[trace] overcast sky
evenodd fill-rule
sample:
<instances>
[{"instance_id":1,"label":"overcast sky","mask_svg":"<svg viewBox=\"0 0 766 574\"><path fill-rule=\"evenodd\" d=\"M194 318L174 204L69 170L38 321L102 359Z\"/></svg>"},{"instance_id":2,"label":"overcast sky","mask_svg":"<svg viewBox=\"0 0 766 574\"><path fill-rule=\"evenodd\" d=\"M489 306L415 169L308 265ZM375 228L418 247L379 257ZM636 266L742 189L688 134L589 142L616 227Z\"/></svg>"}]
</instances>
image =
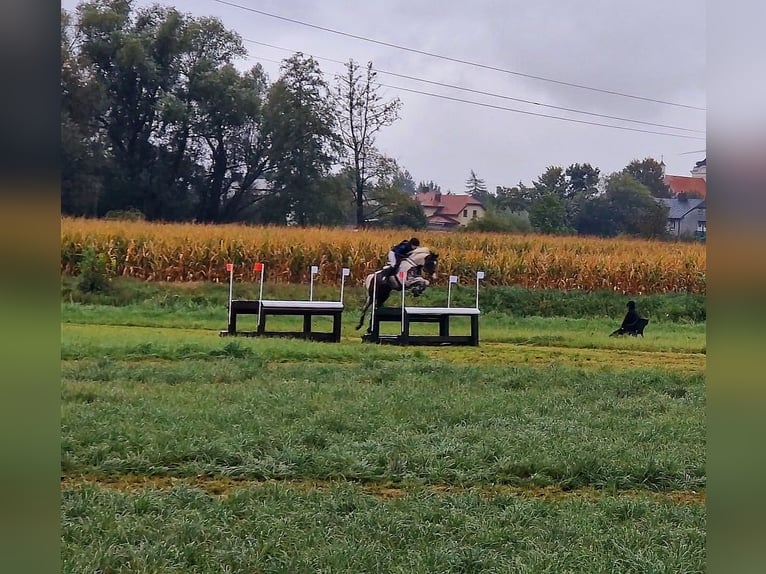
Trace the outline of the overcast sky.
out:
<instances>
[{"instance_id":1,"label":"overcast sky","mask_svg":"<svg viewBox=\"0 0 766 574\"><path fill-rule=\"evenodd\" d=\"M250 56L236 65L245 70L259 61L273 82L279 75L279 62L296 50L317 58L329 83L344 67L338 61L373 62L382 84L536 113L698 138L690 139L603 127L528 115L384 87L380 89L385 98L399 97L403 103L401 119L381 133L377 146L411 173L416 182L433 180L445 191L462 192L472 169L492 190L522 181L529 185L547 166L589 162L605 174L619 170L632 160L649 156L664 159L669 174L688 175L695 162L705 157L705 111L609 94L511 74L377 44L267 16L213 0L158 1L196 16L215 16L243 37ZM474 0L470 2L451 0L226 0L232 4L390 44L519 73L698 108L705 108L706 26L705 4L696 0L629 2L625 0ZM698 131L688 131L596 117L390 76L385 71L537 103ZM73 10L77 1L63 0L62 7ZM246 40L276 45L289 51L259 45ZM136 0L136 6L158 3Z\"/></svg>"}]
</instances>

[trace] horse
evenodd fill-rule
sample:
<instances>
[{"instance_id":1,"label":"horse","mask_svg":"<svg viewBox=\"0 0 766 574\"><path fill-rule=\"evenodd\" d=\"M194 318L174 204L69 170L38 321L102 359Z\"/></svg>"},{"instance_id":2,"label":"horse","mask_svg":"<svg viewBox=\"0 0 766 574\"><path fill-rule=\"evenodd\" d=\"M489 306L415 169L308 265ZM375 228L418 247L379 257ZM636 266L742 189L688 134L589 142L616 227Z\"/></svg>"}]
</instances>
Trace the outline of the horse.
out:
<instances>
[{"instance_id":1,"label":"horse","mask_svg":"<svg viewBox=\"0 0 766 574\"><path fill-rule=\"evenodd\" d=\"M401 291L403 287L415 296L419 296L428 286L431 282L422 276L422 270L434 280L436 276L436 266L438 262L438 254L432 252L426 247L418 247L400 262L397 273L393 276L383 278L383 272L389 265L378 271L368 274L364 282L367 293L367 297L361 312L360 319L356 329L360 329L364 322L367 311L373 303L373 292L375 292L375 309L381 307L389 297L392 291ZM398 275L403 272L405 273L404 287L399 280Z\"/></svg>"}]
</instances>

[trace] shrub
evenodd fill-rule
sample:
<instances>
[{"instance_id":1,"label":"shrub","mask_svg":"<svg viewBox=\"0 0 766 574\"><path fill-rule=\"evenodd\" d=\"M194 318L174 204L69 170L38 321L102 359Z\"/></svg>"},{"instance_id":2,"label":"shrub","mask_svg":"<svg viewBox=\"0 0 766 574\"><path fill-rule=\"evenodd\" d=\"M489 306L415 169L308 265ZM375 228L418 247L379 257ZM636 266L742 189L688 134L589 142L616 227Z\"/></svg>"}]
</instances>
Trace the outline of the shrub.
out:
<instances>
[{"instance_id":1,"label":"shrub","mask_svg":"<svg viewBox=\"0 0 766 574\"><path fill-rule=\"evenodd\" d=\"M97 252L94 247L90 246L82 252L79 264L79 279L77 285L78 290L84 293L99 293L107 291L109 287L109 261L105 254Z\"/></svg>"}]
</instances>

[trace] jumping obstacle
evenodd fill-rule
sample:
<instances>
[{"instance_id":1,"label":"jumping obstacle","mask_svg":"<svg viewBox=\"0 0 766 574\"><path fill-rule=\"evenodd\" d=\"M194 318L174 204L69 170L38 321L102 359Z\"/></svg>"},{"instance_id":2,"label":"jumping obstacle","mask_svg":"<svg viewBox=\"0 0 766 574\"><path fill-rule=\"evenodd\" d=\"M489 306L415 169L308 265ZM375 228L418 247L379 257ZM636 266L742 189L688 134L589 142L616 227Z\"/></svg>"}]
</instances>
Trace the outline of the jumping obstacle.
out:
<instances>
[{"instance_id":1,"label":"jumping obstacle","mask_svg":"<svg viewBox=\"0 0 766 574\"><path fill-rule=\"evenodd\" d=\"M479 320L480 312L478 304L479 281L484 278L484 271L479 271L476 275L476 307L451 307L451 286L457 283L457 276L450 276L448 291L447 307L428 307L406 306L404 302L404 292L402 292L402 304L400 308L390 308L382 307L374 310L371 320L371 330L362 337L363 342L372 342L381 344L410 345L456 345L479 346ZM450 321L452 317L470 317L470 335L455 335L450 333ZM412 335L411 330L412 323L437 323L439 330L438 335ZM380 335L381 322L400 322L401 330L399 335Z\"/></svg>"},{"instance_id":2,"label":"jumping obstacle","mask_svg":"<svg viewBox=\"0 0 766 574\"><path fill-rule=\"evenodd\" d=\"M259 296L259 300L238 300L232 299L233 270L227 265L230 275L230 284L228 326L227 330L219 332L221 336L257 336L286 337L328 342L341 342L341 318L344 307L343 294L345 279L351 272L347 267L341 270L341 288L339 301L313 301L313 280L318 271L318 266L310 266L311 281L309 301L263 300L264 264L256 263L253 270L261 272ZM268 316L303 316L303 327L301 331L268 331L266 328ZM237 315L257 315L256 331L237 331ZM332 332L317 332L312 329L312 319L317 316L331 317L333 322Z\"/></svg>"}]
</instances>

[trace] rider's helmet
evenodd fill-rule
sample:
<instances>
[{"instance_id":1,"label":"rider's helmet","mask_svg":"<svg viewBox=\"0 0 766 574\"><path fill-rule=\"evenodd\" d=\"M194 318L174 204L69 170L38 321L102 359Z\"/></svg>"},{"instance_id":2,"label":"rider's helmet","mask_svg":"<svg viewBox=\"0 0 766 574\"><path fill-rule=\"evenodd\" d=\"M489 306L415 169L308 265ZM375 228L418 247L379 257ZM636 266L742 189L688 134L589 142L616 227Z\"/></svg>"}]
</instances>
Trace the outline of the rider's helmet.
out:
<instances>
[{"instance_id":1,"label":"rider's helmet","mask_svg":"<svg viewBox=\"0 0 766 574\"><path fill-rule=\"evenodd\" d=\"M410 245L413 247L418 247L420 244L419 239L416 237L412 237L409 241Z\"/></svg>"}]
</instances>

